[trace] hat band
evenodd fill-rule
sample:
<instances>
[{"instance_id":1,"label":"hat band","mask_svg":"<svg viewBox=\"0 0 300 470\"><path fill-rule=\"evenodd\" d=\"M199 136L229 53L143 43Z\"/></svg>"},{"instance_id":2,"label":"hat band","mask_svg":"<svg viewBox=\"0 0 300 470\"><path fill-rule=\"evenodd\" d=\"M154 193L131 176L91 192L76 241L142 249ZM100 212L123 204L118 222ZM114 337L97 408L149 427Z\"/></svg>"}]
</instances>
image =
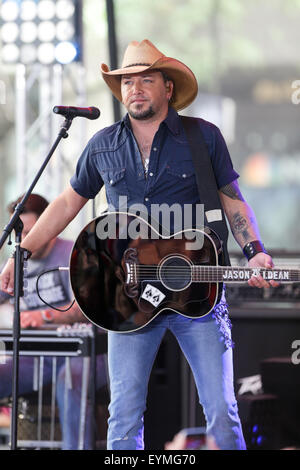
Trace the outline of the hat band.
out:
<instances>
[{"instance_id":1,"label":"hat band","mask_svg":"<svg viewBox=\"0 0 300 470\"><path fill-rule=\"evenodd\" d=\"M136 63L128 65L127 65L121 68L126 68L138 66L151 66L151 64L147 63Z\"/></svg>"}]
</instances>

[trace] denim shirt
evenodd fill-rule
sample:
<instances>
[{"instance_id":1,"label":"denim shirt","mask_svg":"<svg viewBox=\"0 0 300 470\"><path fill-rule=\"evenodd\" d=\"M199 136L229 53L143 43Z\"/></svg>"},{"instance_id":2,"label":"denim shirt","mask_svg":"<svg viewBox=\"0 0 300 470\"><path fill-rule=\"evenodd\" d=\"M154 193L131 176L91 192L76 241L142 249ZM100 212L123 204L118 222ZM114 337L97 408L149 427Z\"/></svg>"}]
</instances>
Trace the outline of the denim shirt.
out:
<instances>
[{"instance_id":1,"label":"denim shirt","mask_svg":"<svg viewBox=\"0 0 300 470\"><path fill-rule=\"evenodd\" d=\"M127 207L133 204L143 204L149 211L151 204L166 204L170 206L176 203L182 205L200 203L192 157L184 130L179 116L175 110L170 107L166 119L161 123L152 143L147 177L145 174L140 152L131 128L130 120L127 114L121 121L99 131L91 138L79 159L75 173L70 182L74 190L80 195L86 198L94 198L105 183L107 200L110 207L119 208L119 196L127 196ZM240 176L234 171L228 149L219 129L213 124L200 118L199 123L210 154L218 188L225 186Z\"/></svg>"}]
</instances>

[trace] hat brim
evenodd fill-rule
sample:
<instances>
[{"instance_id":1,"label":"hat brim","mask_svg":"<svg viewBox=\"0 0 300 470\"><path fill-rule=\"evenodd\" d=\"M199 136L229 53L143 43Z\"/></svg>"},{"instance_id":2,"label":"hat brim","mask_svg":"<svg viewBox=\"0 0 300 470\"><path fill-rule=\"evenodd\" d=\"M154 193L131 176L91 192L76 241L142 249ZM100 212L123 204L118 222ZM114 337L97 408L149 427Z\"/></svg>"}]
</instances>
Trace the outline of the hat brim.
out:
<instances>
[{"instance_id":1,"label":"hat brim","mask_svg":"<svg viewBox=\"0 0 300 470\"><path fill-rule=\"evenodd\" d=\"M174 90L171 105L178 111L188 106L195 98L198 92L198 86L196 78L192 71L183 63L175 59L164 56L150 65L135 65L110 71L106 64L101 64L101 72L104 80L109 87L116 98L122 103L121 86L121 75L140 73L145 71L158 69L164 71L174 83Z\"/></svg>"}]
</instances>

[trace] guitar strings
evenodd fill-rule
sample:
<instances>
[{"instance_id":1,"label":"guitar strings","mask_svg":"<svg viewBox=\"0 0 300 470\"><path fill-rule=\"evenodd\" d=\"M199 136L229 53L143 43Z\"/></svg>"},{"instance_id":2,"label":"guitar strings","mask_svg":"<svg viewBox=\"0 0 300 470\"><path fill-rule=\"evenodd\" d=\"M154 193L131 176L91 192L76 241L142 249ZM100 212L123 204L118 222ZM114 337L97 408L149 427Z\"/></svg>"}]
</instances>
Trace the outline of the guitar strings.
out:
<instances>
[{"instance_id":1,"label":"guitar strings","mask_svg":"<svg viewBox=\"0 0 300 470\"><path fill-rule=\"evenodd\" d=\"M145 277L155 274L162 270L164 274L168 274L168 279L180 279L180 276L190 274L194 280L215 280L214 276L217 276L219 280L224 280L223 277L224 271L230 269L230 271L235 270L239 272L243 272L246 270L251 270L254 268L229 267L231 268L216 266L167 266L160 268L158 266L148 265L136 265L136 271L135 276L139 278ZM289 279L277 279L280 281L296 281L300 280L300 270L288 269L282 269L289 274ZM278 269L259 268L260 272L268 273L277 272ZM238 277L236 278L228 278L229 281L234 281L245 280ZM155 279L158 279L157 275Z\"/></svg>"}]
</instances>

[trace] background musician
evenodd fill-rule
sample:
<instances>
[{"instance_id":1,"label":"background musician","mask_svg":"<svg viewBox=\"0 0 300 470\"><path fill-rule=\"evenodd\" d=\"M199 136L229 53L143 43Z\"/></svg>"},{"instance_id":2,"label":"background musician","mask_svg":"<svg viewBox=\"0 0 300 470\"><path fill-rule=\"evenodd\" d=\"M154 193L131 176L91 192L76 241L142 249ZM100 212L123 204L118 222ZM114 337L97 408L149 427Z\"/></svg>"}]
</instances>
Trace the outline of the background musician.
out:
<instances>
[{"instance_id":1,"label":"background musician","mask_svg":"<svg viewBox=\"0 0 300 470\"><path fill-rule=\"evenodd\" d=\"M87 322L76 303L68 310L64 312L58 311L45 305L36 293L36 282L38 275L45 271L62 266L68 266L70 253L73 245L72 241L55 237L34 252L28 261L24 277L27 282L26 295L20 299L20 322L21 328L40 328L46 325L65 324L69 325L80 322ZM64 358L58 358L57 365L58 370L56 395L63 438L63 450L78 449L79 417L80 409L82 370L82 358L70 358L70 365L72 380L72 387L68 390L67 418L64 422L64 403L65 377L66 371ZM39 292L42 298L47 299L47 303L61 309L67 308L73 300L67 273L56 270L42 276L39 282ZM23 223L22 239L28 234L48 205L47 201L41 196L33 193L29 198L20 217ZM33 391L34 360L32 357L20 356L19 377L19 394L23 395ZM12 358L8 358L5 364L0 364L0 398L10 397L12 386ZM97 387L101 388L107 384L106 374L105 356L97 355ZM92 426L92 415L88 406L85 428L85 438L84 449L90 449L92 444L91 432ZM52 380L52 357L44 357L43 385L48 385ZM9 294L0 291L0 304L2 304L2 317L7 306L7 315L11 316L10 307L13 300ZM21 201L22 196L8 206L8 210L11 216L17 204ZM6 319L5 324L9 323Z\"/></svg>"}]
</instances>

